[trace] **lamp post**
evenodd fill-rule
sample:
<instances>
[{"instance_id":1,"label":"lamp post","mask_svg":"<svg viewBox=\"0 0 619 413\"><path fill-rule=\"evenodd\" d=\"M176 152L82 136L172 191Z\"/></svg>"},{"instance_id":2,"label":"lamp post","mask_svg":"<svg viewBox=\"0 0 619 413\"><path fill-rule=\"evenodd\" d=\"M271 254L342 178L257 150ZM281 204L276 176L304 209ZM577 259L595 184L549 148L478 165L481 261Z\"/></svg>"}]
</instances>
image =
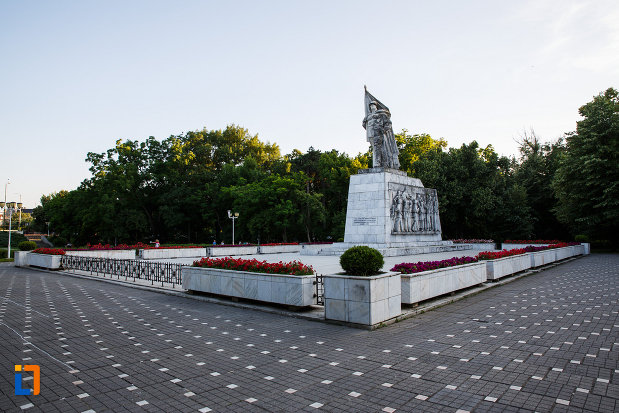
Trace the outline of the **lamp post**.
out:
<instances>
[{"instance_id":1,"label":"lamp post","mask_svg":"<svg viewBox=\"0 0 619 413\"><path fill-rule=\"evenodd\" d=\"M228 216L231 220L232 218L232 243L234 246L235 242L234 236L235 220L239 218L239 214L238 212L232 213L231 210L228 210Z\"/></svg>"},{"instance_id":2,"label":"lamp post","mask_svg":"<svg viewBox=\"0 0 619 413\"><path fill-rule=\"evenodd\" d=\"M21 211L23 205L20 201L19 203L13 202L5 203L7 202L0 202L0 207L4 208L9 214L9 224L8 245L7 258L11 258L11 235L12 227L11 229L12 223L12 214L17 210Z\"/></svg>"},{"instance_id":3,"label":"lamp post","mask_svg":"<svg viewBox=\"0 0 619 413\"><path fill-rule=\"evenodd\" d=\"M47 228L47 236L49 239L49 228L50 222L48 221L46 222Z\"/></svg>"},{"instance_id":4,"label":"lamp post","mask_svg":"<svg viewBox=\"0 0 619 413\"><path fill-rule=\"evenodd\" d=\"M2 202L2 208L4 209L3 220L3 226L5 225L6 221L6 215L7 191L7 187L9 183L10 185L10 179L7 179L7 181L5 184L4 198L4 202Z\"/></svg>"}]
</instances>

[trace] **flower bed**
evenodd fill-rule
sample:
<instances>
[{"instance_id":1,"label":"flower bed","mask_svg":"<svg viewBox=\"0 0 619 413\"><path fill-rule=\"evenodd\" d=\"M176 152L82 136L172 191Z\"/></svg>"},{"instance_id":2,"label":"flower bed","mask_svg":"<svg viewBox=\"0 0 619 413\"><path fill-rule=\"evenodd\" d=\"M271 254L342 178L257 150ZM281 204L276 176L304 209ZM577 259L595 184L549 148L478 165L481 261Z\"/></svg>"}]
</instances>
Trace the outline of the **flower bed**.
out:
<instances>
[{"instance_id":1,"label":"flower bed","mask_svg":"<svg viewBox=\"0 0 619 413\"><path fill-rule=\"evenodd\" d=\"M479 261L477 257L470 257L454 257L450 259L438 261L431 261L412 263L404 263L398 264L391 269L391 271L396 271L405 274L410 274L433 270L441 268L451 267L459 265L468 264Z\"/></svg>"},{"instance_id":2,"label":"flower bed","mask_svg":"<svg viewBox=\"0 0 619 413\"><path fill-rule=\"evenodd\" d=\"M518 249L504 250L493 252L495 251L488 251L480 252L477 256L477 260L493 260L512 256L524 254L529 252L523 248Z\"/></svg>"},{"instance_id":3,"label":"flower bed","mask_svg":"<svg viewBox=\"0 0 619 413\"><path fill-rule=\"evenodd\" d=\"M113 250L135 250L143 248L152 248L148 244L144 244L140 242L133 245L121 244L114 246L109 245L111 244L101 244L101 243L94 245L87 244L85 248L70 248L64 250L68 251L90 251Z\"/></svg>"},{"instance_id":4,"label":"flower bed","mask_svg":"<svg viewBox=\"0 0 619 413\"><path fill-rule=\"evenodd\" d=\"M37 254L54 255L65 255L65 250L57 248L39 248L34 250L31 252Z\"/></svg>"},{"instance_id":5,"label":"flower bed","mask_svg":"<svg viewBox=\"0 0 619 413\"><path fill-rule=\"evenodd\" d=\"M310 275L314 274L313 268L296 261L285 263L281 262L275 263L269 263L266 261L259 261L255 259L236 259L229 257L216 259L210 258L203 258L193 263L192 267L213 268L272 274L303 275Z\"/></svg>"},{"instance_id":6,"label":"flower bed","mask_svg":"<svg viewBox=\"0 0 619 413\"><path fill-rule=\"evenodd\" d=\"M298 262L282 263L268 263L264 261L236 259L229 257L218 259L204 258L194 262L193 267L186 267L182 268L183 288L188 290L281 304L303 307L314 304L314 282L313 269Z\"/></svg>"}]
</instances>

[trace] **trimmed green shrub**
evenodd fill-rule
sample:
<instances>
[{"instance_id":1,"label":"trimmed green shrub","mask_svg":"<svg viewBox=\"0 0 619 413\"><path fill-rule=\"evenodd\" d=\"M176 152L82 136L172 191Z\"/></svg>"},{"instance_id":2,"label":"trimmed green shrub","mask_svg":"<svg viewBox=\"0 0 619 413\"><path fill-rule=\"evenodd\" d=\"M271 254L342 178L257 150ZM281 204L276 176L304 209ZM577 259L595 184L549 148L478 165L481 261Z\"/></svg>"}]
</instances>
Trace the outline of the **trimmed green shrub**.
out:
<instances>
[{"instance_id":1,"label":"trimmed green shrub","mask_svg":"<svg viewBox=\"0 0 619 413\"><path fill-rule=\"evenodd\" d=\"M36 242L32 241L23 241L18 244L18 247L20 251L31 251L38 247L37 246Z\"/></svg>"},{"instance_id":2,"label":"trimmed green shrub","mask_svg":"<svg viewBox=\"0 0 619 413\"><path fill-rule=\"evenodd\" d=\"M575 236L575 241L578 242L584 243L589 242L589 236L580 234Z\"/></svg>"},{"instance_id":3,"label":"trimmed green shrub","mask_svg":"<svg viewBox=\"0 0 619 413\"><path fill-rule=\"evenodd\" d=\"M355 246L345 251L340 258L340 264L346 273L347 275L364 276L376 275L384 265L384 260L382 255L378 250L365 246Z\"/></svg>"},{"instance_id":4,"label":"trimmed green shrub","mask_svg":"<svg viewBox=\"0 0 619 413\"><path fill-rule=\"evenodd\" d=\"M57 248L65 247L66 246L68 242L64 237L60 236L51 236L51 237L47 239Z\"/></svg>"},{"instance_id":5,"label":"trimmed green shrub","mask_svg":"<svg viewBox=\"0 0 619 413\"><path fill-rule=\"evenodd\" d=\"M8 254L7 249L0 249L0 259L4 258L8 258L7 257Z\"/></svg>"}]
</instances>

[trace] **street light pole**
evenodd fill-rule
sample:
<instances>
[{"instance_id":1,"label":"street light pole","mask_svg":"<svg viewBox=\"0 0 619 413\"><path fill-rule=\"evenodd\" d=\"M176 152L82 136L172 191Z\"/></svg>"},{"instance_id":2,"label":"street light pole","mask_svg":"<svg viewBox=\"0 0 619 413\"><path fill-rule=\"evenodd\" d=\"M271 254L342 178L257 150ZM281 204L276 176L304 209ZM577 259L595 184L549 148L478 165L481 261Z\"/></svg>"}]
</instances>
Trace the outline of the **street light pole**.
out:
<instances>
[{"instance_id":1,"label":"street light pole","mask_svg":"<svg viewBox=\"0 0 619 413\"><path fill-rule=\"evenodd\" d=\"M238 212L232 213L231 210L228 210L228 216L231 220L232 218L232 243L234 246L235 242L235 231L234 233L235 225L235 220L238 219L239 215L239 213Z\"/></svg>"},{"instance_id":2,"label":"street light pole","mask_svg":"<svg viewBox=\"0 0 619 413\"><path fill-rule=\"evenodd\" d=\"M10 177L5 184L4 198L3 207L4 211L3 218L3 226L5 225L6 219L6 214L7 204L6 206L7 200L7 187L9 183L10 185Z\"/></svg>"},{"instance_id":3,"label":"street light pole","mask_svg":"<svg viewBox=\"0 0 619 413\"><path fill-rule=\"evenodd\" d=\"M5 205L7 205L7 211L9 211L9 226L8 243L8 247L7 258L11 258L11 243L12 221L12 215L17 208L20 212L23 206L23 205L20 201L19 203L13 202L11 202ZM1 204L5 204L4 202Z\"/></svg>"}]
</instances>

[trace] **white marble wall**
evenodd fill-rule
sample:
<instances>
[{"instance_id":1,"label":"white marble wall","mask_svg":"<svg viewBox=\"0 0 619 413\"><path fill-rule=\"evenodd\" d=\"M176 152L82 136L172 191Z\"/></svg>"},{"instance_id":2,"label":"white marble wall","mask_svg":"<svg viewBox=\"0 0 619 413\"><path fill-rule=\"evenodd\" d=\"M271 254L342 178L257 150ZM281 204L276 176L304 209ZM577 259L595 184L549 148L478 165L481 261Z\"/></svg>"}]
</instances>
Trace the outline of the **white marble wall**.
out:
<instances>
[{"instance_id":1,"label":"white marble wall","mask_svg":"<svg viewBox=\"0 0 619 413\"><path fill-rule=\"evenodd\" d=\"M130 249L128 250L84 250L66 251L66 255L86 257L102 258L125 259L136 259L136 253L134 249Z\"/></svg>"},{"instance_id":2,"label":"white marble wall","mask_svg":"<svg viewBox=\"0 0 619 413\"><path fill-rule=\"evenodd\" d=\"M324 284L325 318L328 319L366 325L374 325L398 316L401 312L401 284L400 273L388 273L381 275L366 277L361 277L338 275L324 275Z\"/></svg>"},{"instance_id":3,"label":"white marble wall","mask_svg":"<svg viewBox=\"0 0 619 413\"><path fill-rule=\"evenodd\" d=\"M204 246L199 248L167 248L145 249L140 249L139 254L140 258L145 259L157 259L180 258L203 257L207 255L207 250Z\"/></svg>"},{"instance_id":4,"label":"white marble wall","mask_svg":"<svg viewBox=\"0 0 619 413\"><path fill-rule=\"evenodd\" d=\"M27 257L28 265L31 266L41 267L43 268L55 270L60 268L61 260L61 255L38 254L34 253L29 253Z\"/></svg>"},{"instance_id":5,"label":"white marble wall","mask_svg":"<svg viewBox=\"0 0 619 413\"><path fill-rule=\"evenodd\" d=\"M559 261L573 256L574 252L572 247L565 247L563 248L558 248L553 250L556 254L556 261Z\"/></svg>"},{"instance_id":6,"label":"white marble wall","mask_svg":"<svg viewBox=\"0 0 619 413\"><path fill-rule=\"evenodd\" d=\"M221 295L296 306L308 306L313 304L315 287L313 283L315 279L315 275L301 276L274 274L268 274L195 267L184 267L182 271L183 289Z\"/></svg>"},{"instance_id":7,"label":"white marble wall","mask_svg":"<svg viewBox=\"0 0 619 413\"><path fill-rule=\"evenodd\" d=\"M266 246L262 245L258 247L258 253L261 254L285 253L291 253L300 252L302 247L301 245L280 245Z\"/></svg>"},{"instance_id":8,"label":"white marble wall","mask_svg":"<svg viewBox=\"0 0 619 413\"><path fill-rule=\"evenodd\" d=\"M514 274L525 270L531 268L531 259L528 253L518 255L492 260L486 261L487 280L494 280L499 279L508 275Z\"/></svg>"},{"instance_id":9,"label":"white marble wall","mask_svg":"<svg viewBox=\"0 0 619 413\"><path fill-rule=\"evenodd\" d=\"M227 247L208 247L207 251L209 256L213 257L217 256L221 256L225 257L228 256L249 255L253 255L258 254L258 246L249 246Z\"/></svg>"},{"instance_id":10,"label":"white marble wall","mask_svg":"<svg viewBox=\"0 0 619 413\"><path fill-rule=\"evenodd\" d=\"M531 267L538 267L549 264L555 261L556 257L556 251L552 250L548 250L542 251L529 253L531 260Z\"/></svg>"},{"instance_id":11,"label":"white marble wall","mask_svg":"<svg viewBox=\"0 0 619 413\"><path fill-rule=\"evenodd\" d=\"M444 268L412 274L401 274L402 288L402 303L411 304L426 300L486 282L486 262L477 262L475 263L467 264Z\"/></svg>"}]
</instances>

